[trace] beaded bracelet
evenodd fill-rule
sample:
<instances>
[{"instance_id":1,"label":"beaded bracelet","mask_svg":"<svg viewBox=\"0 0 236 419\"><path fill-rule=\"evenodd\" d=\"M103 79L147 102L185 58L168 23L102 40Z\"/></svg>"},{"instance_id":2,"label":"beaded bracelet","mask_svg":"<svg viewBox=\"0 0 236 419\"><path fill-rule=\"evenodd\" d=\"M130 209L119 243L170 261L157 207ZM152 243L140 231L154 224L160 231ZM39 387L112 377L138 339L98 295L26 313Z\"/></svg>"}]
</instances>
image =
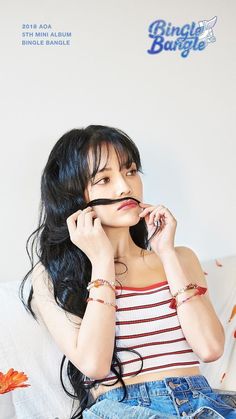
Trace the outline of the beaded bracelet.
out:
<instances>
[{"instance_id":1,"label":"beaded bracelet","mask_svg":"<svg viewBox=\"0 0 236 419\"><path fill-rule=\"evenodd\" d=\"M97 279L93 281L88 282L87 290L89 290L93 287L97 287L96 288L102 285L108 285L115 293L116 291L116 290L114 286L115 286L115 282L110 282L103 279Z\"/></svg>"},{"instance_id":2,"label":"beaded bracelet","mask_svg":"<svg viewBox=\"0 0 236 419\"><path fill-rule=\"evenodd\" d=\"M175 309L176 309L177 306L176 301L176 296L181 293L182 293L187 290L192 289L196 289L197 291L193 296L195 295L204 295L207 290L207 288L199 286L196 284L189 284L183 288L178 290L177 293L174 294L170 304L169 307ZM191 295L188 299L191 298L192 297ZM187 301L187 298L186 300L182 300L184 301Z\"/></svg>"},{"instance_id":3,"label":"beaded bracelet","mask_svg":"<svg viewBox=\"0 0 236 419\"><path fill-rule=\"evenodd\" d=\"M97 301L101 303L110 305L114 307L116 311L118 308L119 307L115 304L110 302L104 302L106 301L99 299L95 299L90 297L86 299L86 302L93 301Z\"/></svg>"},{"instance_id":4,"label":"beaded bracelet","mask_svg":"<svg viewBox=\"0 0 236 419\"><path fill-rule=\"evenodd\" d=\"M196 291L194 294L190 296L185 299L184 299L178 303L177 303L176 307L180 307L179 306L193 297L200 294L198 292L197 293Z\"/></svg>"},{"instance_id":5,"label":"beaded bracelet","mask_svg":"<svg viewBox=\"0 0 236 419\"><path fill-rule=\"evenodd\" d=\"M171 296L175 297L179 294L184 292L185 291L189 289L193 289L197 287L197 285L198 284L194 283L195 284L191 283L189 284L188 284L184 287L180 289L174 294Z\"/></svg>"}]
</instances>

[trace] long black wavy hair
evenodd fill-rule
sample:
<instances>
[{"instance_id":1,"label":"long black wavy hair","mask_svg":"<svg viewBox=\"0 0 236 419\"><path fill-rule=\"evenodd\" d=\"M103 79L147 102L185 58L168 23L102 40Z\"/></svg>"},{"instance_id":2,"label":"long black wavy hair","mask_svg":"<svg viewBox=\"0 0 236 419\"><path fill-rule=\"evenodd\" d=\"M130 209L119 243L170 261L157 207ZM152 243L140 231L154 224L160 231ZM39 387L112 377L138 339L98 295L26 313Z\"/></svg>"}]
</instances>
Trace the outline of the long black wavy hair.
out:
<instances>
[{"instance_id":1,"label":"long black wavy hair","mask_svg":"<svg viewBox=\"0 0 236 419\"><path fill-rule=\"evenodd\" d=\"M49 276L53 291L55 301L60 308L82 319L87 305L86 300L89 293L87 286L91 278L92 266L89 259L70 239L66 219L73 213L86 207L84 192L91 177L88 161L89 150L92 149L94 157L93 177L98 170L100 162L102 144L112 145L117 153L120 165L126 163L128 168L134 161L139 172L143 173L138 148L129 136L119 129L100 125L91 125L85 128L69 130L56 143L50 153L41 178L41 198L39 208L39 216L38 227L28 238L26 244L26 250L31 263L31 268L24 277L19 288L19 296L26 310L37 321L37 317L32 308L31 303L33 295L33 288L32 283L26 300L24 296L24 287L34 268L38 263L42 264ZM75 394L70 393L65 387L62 372L67 356L63 355L60 367L60 380L63 388L67 395L79 402L79 406L73 413L70 419L80 419L84 410L92 406L95 402L89 390L97 387L102 380L91 380L90 383L84 383L86 376L74 366L71 361L67 360L67 374ZM149 243L153 235L149 240L145 219L141 219L136 225L129 227L131 237L136 245L142 249L140 254L144 255L144 249L150 249ZM110 386L120 381L124 390L124 396L122 400L127 396L127 389L122 378L123 368L120 361L117 348L115 343L111 367L111 370L118 380ZM143 358L137 351L130 349L128 351L137 353L142 362L141 368L136 375L142 370L143 364ZM39 261L34 264L34 253ZM115 258L113 263L124 263L119 261Z\"/></svg>"}]
</instances>

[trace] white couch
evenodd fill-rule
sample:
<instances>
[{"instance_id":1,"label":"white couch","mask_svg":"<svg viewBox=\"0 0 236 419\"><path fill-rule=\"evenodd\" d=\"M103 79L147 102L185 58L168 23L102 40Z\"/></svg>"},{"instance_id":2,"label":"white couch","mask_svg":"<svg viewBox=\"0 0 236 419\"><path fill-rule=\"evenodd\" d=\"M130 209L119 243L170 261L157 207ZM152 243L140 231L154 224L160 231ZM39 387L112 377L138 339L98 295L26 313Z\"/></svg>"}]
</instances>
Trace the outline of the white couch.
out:
<instances>
[{"instance_id":1,"label":"white couch","mask_svg":"<svg viewBox=\"0 0 236 419\"><path fill-rule=\"evenodd\" d=\"M18 371L22 371L29 377L25 384L30 384L30 387L16 389L8 393L8 408L11 413L11 415L4 411L4 417L1 411L1 398L5 399L5 395L0 395L0 419L69 419L73 401L64 391L60 383L60 364L63 355L52 339L47 329L43 324L39 325L25 309L18 296L18 289L21 281L12 281L8 282L0 282L0 299L1 303L0 314L0 371L6 373L10 367ZM66 366L64 365L64 371L63 380L66 384L66 388L71 392L73 391L65 374Z\"/></svg>"},{"instance_id":2,"label":"white couch","mask_svg":"<svg viewBox=\"0 0 236 419\"><path fill-rule=\"evenodd\" d=\"M46 328L43 324L39 325L25 310L18 296L19 280L8 282L0 282L0 371L6 373L10 367L23 372L29 377L28 382L31 387L15 389L6 395L0 395L0 419L70 419L73 400L64 392L59 380L60 363L63 355L55 344ZM223 356L217 361L200 365L201 371L206 377L213 388L233 395L236 407L236 349L236 338L234 334L236 330L236 314L230 319L234 307L236 303L236 254L225 258L206 261L201 263L203 269L205 273L211 298L216 311L225 329L226 337L226 344ZM64 365L64 381L68 389L73 392L65 373L66 369ZM4 400L8 406L5 414L1 413L1 405L3 410Z\"/></svg>"}]
</instances>

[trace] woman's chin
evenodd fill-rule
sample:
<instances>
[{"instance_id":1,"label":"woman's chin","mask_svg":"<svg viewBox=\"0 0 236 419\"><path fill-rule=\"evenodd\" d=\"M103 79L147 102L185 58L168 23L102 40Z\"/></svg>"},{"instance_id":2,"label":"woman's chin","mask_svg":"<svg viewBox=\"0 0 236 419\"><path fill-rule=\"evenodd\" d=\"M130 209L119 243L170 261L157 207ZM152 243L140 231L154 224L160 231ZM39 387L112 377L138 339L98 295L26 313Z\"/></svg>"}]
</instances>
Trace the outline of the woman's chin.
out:
<instances>
[{"instance_id":1,"label":"woman's chin","mask_svg":"<svg viewBox=\"0 0 236 419\"><path fill-rule=\"evenodd\" d=\"M114 224L114 219L112 220L101 220L101 223L103 226L112 227L116 228L115 227L119 228L126 227L130 227L138 224L140 221L141 220L139 216L137 215L131 215L124 218L119 220L117 220Z\"/></svg>"},{"instance_id":2,"label":"woman's chin","mask_svg":"<svg viewBox=\"0 0 236 419\"><path fill-rule=\"evenodd\" d=\"M101 223L103 227L118 228L128 228L134 226L138 224L140 220L136 220L138 221L132 221L128 222L128 221L124 223L125 222L121 223L115 223L117 224L111 223L102 223L101 221Z\"/></svg>"}]
</instances>

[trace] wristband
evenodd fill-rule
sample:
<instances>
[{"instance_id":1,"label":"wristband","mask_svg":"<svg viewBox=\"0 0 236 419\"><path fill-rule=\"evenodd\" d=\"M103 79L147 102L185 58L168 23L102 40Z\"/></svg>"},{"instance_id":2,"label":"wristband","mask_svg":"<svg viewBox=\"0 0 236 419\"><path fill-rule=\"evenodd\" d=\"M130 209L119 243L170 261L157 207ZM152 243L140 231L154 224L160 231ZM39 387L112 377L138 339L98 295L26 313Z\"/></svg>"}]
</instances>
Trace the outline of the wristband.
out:
<instances>
[{"instance_id":1,"label":"wristband","mask_svg":"<svg viewBox=\"0 0 236 419\"><path fill-rule=\"evenodd\" d=\"M195 289L198 291L193 295L204 295L207 290L207 288L199 286L196 284L192 284L192 283L178 290L177 293L174 294L172 299L171 300L169 307L175 309L176 309L177 306L176 301L176 296L181 293L182 293L187 290L191 289Z\"/></svg>"}]
</instances>

